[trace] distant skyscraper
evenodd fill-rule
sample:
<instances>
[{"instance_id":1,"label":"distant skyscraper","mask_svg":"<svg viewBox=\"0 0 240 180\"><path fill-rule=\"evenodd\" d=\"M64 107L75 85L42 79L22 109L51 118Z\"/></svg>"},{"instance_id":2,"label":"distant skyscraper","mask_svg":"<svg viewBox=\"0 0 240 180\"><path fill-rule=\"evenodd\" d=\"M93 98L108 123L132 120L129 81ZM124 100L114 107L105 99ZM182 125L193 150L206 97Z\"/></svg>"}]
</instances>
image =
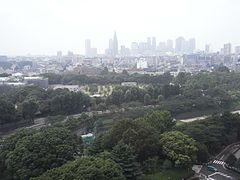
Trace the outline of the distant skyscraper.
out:
<instances>
[{"instance_id":1,"label":"distant skyscraper","mask_svg":"<svg viewBox=\"0 0 240 180\"><path fill-rule=\"evenodd\" d=\"M188 53L193 53L195 51L196 47L196 42L195 38L190 38L192 39L189 39L187 47L188 47L187 50Z\"/></svg>"},{"instance_id":2,"label":"distant skyscraper","mask_svg":"<svg viewBox=\"0 0 240 180\"><path fill-rule=\"evenodd\" d=\"M207 55L210 51L210 46L211 45L207 44L205 46L205 52Z\"/></svg>"},{"instance_id":3,"label":"distant skyscraper","mask_svg":"<svg viewBox=\"0 0 240 180\"><path fill-rule=\"evenodd\" d=\"M116 55L118 55L118 41L117 37L116 32L114 32L114 36L112 44L112 54L115 58Z\"/></svg>"},{"instance_id":4,"label":"distant skyscraper","mask_svg":"<svg viewBox=\"0 0 240 180\"><path fill-rule=\"evenodd\" d=\"M109 46L107 50L106 48L105 54L111 56L113 55L113 40L111 39L109 39Z\"/></svg>"},{"instance_id":5,"label":"distant skyscraper","mask_svg":"<svg viewBox=\"0 0 240 180\"><path fill-rule=\"evenodd\" d=\"M130 54L130 50L123 45L122 44L120 51L120 55L123 56L129 56Z\"/></svg>"},{"instance_id":6,"label":"distant skyscraper","mask_svg":"<svg viewBox=\"0 0 240 180\"><path fill-rule=\"evenodd\" d=\"M148 44L145 42L140 42L138 46L139 53L144 53L148 48Z\"/></svg>"},{"instance_id":7,"label":"distant skyscraper","mask_svg":"<svg viewBox=\"0 0 240 180\"><path fill-rule=\"evenodd\" d=\"M90 56L91 46L91 40L90 39L86 39L85 42L85 56Z\"/></svg>"},{"instance_id":8,"label":"distant skyscraper","mask_svg":"<svg viewBox=\"0 0 240 180\"><path fill-rule=\"evenodd\" d=\"M97 55L97 48L92 48L91 45L91 40L90 39L86 39L85 42L85 56L88 57L96 57Z\"/></svg>"},{"instance_id":9,"label":"distant skyscraper","mask_svg":"<svg viewBox=\"0 0 240 180\"><path fill-rule=\"evenodd\" d=\"M166 51L166 42L159 42L158 49L161 53L165 53Z\"/></svg>"},{"instance_id":10,"label":"distant skyscraper","mask_svg":"<svg viewBox=\"0 0 240 180\"><path fill-rule=\"evenodd\" d=\"M226 43L228 44L224 44L223 53L225 55L231 55L231 43Z\"/></svg>"},{"instance_id":11,"label":"distant skyscraper","mask_svg":"<svg viewBox=\"0 0 240 180\"><path fill-rule=\"evenodd\" d=\"M173 41L171 40L167 40L166 46L166 50L169 52L173 52Z\"/></svg>"},{"instance_id":12,"label":"distant skyscraper","mask_svg":"<svg viewBox=\"0 0 240 180\"><path fill-rule=\"evenodd\" d=\"M235 49L235 54L240 55L240 46L236 46Z\"/></svg>"},{"instance_id":13,"label":"distant skyscraper","mask_svg":"<svg viewBox=\"0 0 240 180\"><path fill-rule=\"evenodd\" d=\"M148 37L147 40L147 48L150 49L152 48L151 37Z\"/></svg>"},{"instance_id":14,"label":"distant skyscraper","mask_svg":"<svg viewBox=\"0 0 240 180\"><path fill-rule=\"evenodd\" d=\"M152 50L156 50L156 37L152 37Z\"/></svg>"},{"instance_id":15,"label":"distant skyscraper","mask_svg":"<svg viewBox=\"0 0 240 180\"><path fill-rule=\"evenodd\" d=\"M131 54L133 55L137 55L138 53L138 47L139 49L138 44L137 42L132 42L131 45Z\"/></svg>"},{"instance_id":16,"label":"distant skyscraper","mask_svg":"<svg viewBox=\"0 0 240 180\"><path fill-rule=\"evenodd\" d=\"M175 46L175 53L180 54L184 53L186 45L186 42L184 38L182 37L180 37L176 39Z\"/></svg>"},{"instance_id":17,"label":"distant skyscraper","mask_svg":"<svg viewBox=\"0 0 240 180\"><path fill-rule=\"evenodd\" d=\"M92 57L96 57L97 55L97 48L90 48L89 56Z\"/></svg>"}]
</instances>

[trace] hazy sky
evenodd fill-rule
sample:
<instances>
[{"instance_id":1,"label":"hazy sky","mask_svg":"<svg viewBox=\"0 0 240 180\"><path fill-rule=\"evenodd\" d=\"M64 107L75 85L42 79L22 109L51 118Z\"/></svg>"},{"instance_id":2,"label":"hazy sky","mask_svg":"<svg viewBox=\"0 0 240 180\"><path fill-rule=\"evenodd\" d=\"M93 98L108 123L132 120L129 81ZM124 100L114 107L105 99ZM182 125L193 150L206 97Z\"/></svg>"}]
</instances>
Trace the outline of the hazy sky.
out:
<instances>
[{"instance_id":1,"label":"hazy sky","mask_svg":"<svg viewBox=\"0 0 240 180\"><path fill-rule=\"evenodd\" d=\"M179 36L183 36L187 38L195 37L197 41L197 48L204 48L205 43L210 43L214 50L222 47L223 43L230 42L234 45L240 45L240 15L239 10L240 4L240 0L0 0L0 54L12 55L39 54L56 54L56 51L61 50L65 53L70 50L76 53L84 53L84 42L88 37L92 42L92 46L97 47L101 53L108 45L108 39L112 37L116 29L119 42L119 45L124 44L129 48L132 41L146 41L147 36L157 36L157 42L169 39L174 39Z\"/></svg>"}]
</instances>

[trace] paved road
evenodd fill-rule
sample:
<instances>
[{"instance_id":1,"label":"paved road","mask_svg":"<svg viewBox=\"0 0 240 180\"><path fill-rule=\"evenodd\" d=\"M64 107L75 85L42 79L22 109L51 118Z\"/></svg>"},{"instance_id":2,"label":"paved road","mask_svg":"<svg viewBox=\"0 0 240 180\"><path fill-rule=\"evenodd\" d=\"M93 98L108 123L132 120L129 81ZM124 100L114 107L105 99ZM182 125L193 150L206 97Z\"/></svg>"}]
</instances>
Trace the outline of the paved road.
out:
<instances>
[{"instance_id":1,"label":"paved road","mask_svg":"<svg viewBox=\"0 0 240 180\"><path fill-rule=\"evenodd\" d=\"M211 116L207 115L204 115L204 116L195 117L191 118L181 119L179 121L188 123L189 122L198 121L199 120L203 120ZM236 111L231 111L231 113L235 114L236 113L240 114L240 110L234 110Z\"/></svg>"},{"instance_id":2,"label":"paved road","mask_svg":"<svg viewBox=\"0 0 240 180\"><path fill-rule=\"evenodd\" d=\"M203 168L202 168L200 173L201 173L210 178L217 180L239 180L240 176L240 174L237 173L233 171L229 170L225 168L225 162L223 161L218 160L214 160L211 162L207 164L210 165L216 168L217 168L218 172L214 172L207 170L207 165L204 165Z\"/></svg>"},{"instance_id":3,"label":"paved road","mask_svg":"<svg viewBox=\"0 0 240 180\"><path fill-rule=\"evenodd\" d=\"M220 153L215 157L217 158L211 161L206 165L203 166L200 172L202 174L203 174L210 179L221 180L239 180L240 178L240 174L226 168L225 165L226 165L225 161L229 155L229 154L234 152L239 149L240 145L240 141L239 143L235 143L228 146ZM207 166L210 165L214 167L218 170L218 172L214 172L207 170Z\"/></svg>"}]
</instances>

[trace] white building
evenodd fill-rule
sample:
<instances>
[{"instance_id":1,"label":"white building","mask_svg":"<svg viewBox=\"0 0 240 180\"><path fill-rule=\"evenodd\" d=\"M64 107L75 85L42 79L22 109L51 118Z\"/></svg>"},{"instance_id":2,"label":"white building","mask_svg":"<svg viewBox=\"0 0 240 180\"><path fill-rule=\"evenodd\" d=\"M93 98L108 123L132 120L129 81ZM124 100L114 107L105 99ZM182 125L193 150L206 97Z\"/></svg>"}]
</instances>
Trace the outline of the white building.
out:
<instances>
[{"instance_id":1,"label":"white building","mask_svg":"<svg viewBox=\"0 0 240 180\"><path fill-rule=\"evenodd\" d=\"M141 59L137 60L137 69L143 69L148 68L148 64L145 58L139 58Z\"/></svg>"},{"instance_id":2,"label":"white building","mask_svg":"<svg viewBox=\"0 0 240 180\"><path fill-rule=\"evenodd\" d=\"M54 90L59 89L67 89L72 92L76 92L80 91L79 85L64 85L58 84L60 85L52 85L52 87Z\"/></svg>"}]
</instances>

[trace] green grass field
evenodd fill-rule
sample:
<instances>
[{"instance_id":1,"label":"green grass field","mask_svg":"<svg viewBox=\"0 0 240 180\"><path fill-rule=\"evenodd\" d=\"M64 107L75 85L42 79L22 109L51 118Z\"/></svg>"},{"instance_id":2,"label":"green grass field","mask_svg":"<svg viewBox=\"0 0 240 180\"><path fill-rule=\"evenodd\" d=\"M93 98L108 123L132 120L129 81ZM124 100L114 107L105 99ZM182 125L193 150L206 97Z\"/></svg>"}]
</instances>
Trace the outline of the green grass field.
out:
<instances>
[{"instance_id":1,"label":"green grass field","mask_svg":"<svg viewBox=\"0 0 240 180\"><path fill-rule=\"evenodd\" d=\"M176 169L172 169L170 170L166 170L154 173L149 175L145 175L144 180L182 180L182 178L191 177L189 176L193 175L193 173L190 169L189 173L187 170Z\"/></svg>"}]
</instances>

